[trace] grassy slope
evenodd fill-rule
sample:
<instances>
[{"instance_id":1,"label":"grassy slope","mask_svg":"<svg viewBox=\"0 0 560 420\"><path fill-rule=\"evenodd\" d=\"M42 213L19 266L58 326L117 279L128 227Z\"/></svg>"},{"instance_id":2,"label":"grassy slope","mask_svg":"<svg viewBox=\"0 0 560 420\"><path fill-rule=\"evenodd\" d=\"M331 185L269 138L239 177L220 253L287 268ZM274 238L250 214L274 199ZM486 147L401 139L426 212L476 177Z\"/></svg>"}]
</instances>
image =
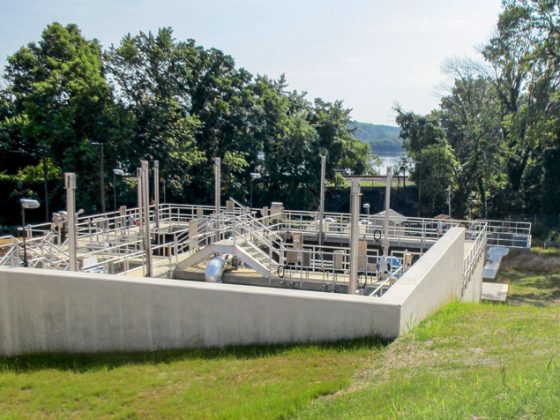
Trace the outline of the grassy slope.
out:
<instances>
[{"instance_id":1,"label":"grassy slope","mask_svg":"<svg viewBox=\"0 0 560 420\"><path fill-rule=\"evenodd\" d=\"M434 418L557 418L560 411L560 309L556 300L560 293L559 279L560 255L543 255L541 251L528 255L513 255L505 261L501 280L512 282L512 304L502 305L450 304L409 333L385 347L372 340L321 346L253 347L218 350L181 351L131 355L73 356L39 356L0 360L0 418L80 416L175 417L179 412L184 417L269 418L280 417L321 418L385 418L389 417Z\"/></svg>"},{"instance_id":2,"label":"grassy slope","mask_svg":"<svg viewBox=\"0 0 560 420\"><path fill-rule=\"evenodd\" d=\"M558 355L560 351L560 313L557 307L539 308L502 306L498 305L451 304L410 333L396 340L349 389L334 397L321 398L299 415L303 417L403 418L508 418L535 417L556 418L560 410L560 372Z\"/></svg>"},{"instance_id":3,"label":"grassy slope","mask_svg":"<svg viewBox=\"0 0 560 420\"><path fill-rule=\"evenodd\" d=\"M253 418L289 416L314 398L338 391L348 385L354 373L365 366L372 355L381 346L375 339L320 346L246 347L218 350L172 351L128 355L124 354L88 355L40 355L0 360L0 418L23 418L72 416L87 417L113 416L120 417L175 417L179 414L189 418Z\"/></svg>"}]
</instances>

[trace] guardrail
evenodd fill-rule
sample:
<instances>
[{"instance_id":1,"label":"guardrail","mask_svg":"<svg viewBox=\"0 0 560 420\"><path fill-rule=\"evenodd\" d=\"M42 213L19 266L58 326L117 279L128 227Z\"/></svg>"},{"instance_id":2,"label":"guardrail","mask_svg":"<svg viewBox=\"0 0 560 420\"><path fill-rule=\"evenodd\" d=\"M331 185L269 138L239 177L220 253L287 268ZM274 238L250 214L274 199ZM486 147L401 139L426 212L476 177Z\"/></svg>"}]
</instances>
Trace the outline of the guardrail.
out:
<instances>
[{"instance_id":1,"label":"guardrail","mask_svg":"<svg viewBox=\"0 0 560 420\"><path fill-rule=\"evenodd\" d=\"M256 239L269 255L269 263L271 270L275 264L286 265L286 247L282 236L287 233L301 232L305 234L318 234L319 227L318 212L286 210L279 214L255 217L261 209L251 209L233 199L234 208L221 207L221 229L215 230L215 206L202 206L186 204L159 204L160 221L167 230L153 231L153 235L168 234L167 243L157 243L151 248L165 256L191 252L214 241L227 237L249 235ZM138 207L100 214L77 217L77 238L80 259L95 257L102 260L91 267L98 268L103 264L123 262L123 252L128 260L139 258L142 251L134 248L142 229L138 223L140 216ZM485 225L485 245L527 248L531 243L531 223L510 221L483 221L441 220L425 218L392 216L389 223L389 240L403 239L413 239L429 246L453 226L465 226L467 234L476 244L471 253L476 252L477 258L484 248L480 243L480 226ZM29 265L49 268L64 269L68 259L63 224L43 223L26 228ZM350 215L346 213L326 212L323 224L325 234L335 238L350 236ZM380 240L384 217L362 214L360 218L360 238L372 241ZM0 245L0 265L19 265L22 260L22 241L13 237L8 244ZM198 220L198 234L191 237L187 223L193 220ZM151 205L148 217L151 223L155 225L155 207ZM314 263L306 269L315 269L318 257L310 257ZM87 249L90 244L98 243L101 248ZM322 249L321 258L327 258L327 249ZM318 250L304 251L315 255ZM324 259L323 266L329 262Z\"/></svg>"},{"instance_id":2,"label":"guardrail","mask_svg":"<svg viewBox=\"0 0 560 420\"><path fill-rule=\"evenodd\" d=\"M484 222L480 222L472 225L470 229L465 232L465 239L473 241L472 247L464 260L462 296L464 294L470 282L475 269L481 258L484 258L487 241L488 231L488 223Z\"/></svg>"}]
</instances>

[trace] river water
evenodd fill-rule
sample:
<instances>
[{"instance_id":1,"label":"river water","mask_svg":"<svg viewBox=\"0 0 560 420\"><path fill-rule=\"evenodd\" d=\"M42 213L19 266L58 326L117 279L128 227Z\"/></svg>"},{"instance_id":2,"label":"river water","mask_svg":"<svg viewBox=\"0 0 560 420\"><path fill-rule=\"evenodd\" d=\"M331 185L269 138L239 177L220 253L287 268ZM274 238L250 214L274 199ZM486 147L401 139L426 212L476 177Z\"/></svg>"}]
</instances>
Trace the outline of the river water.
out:
<instances>
[{"instance_id":1,"label":"river water","mask_svg":"<svg viewBox=\"0 0 560 420\"><path fill-rule=\"evenodd\" d=\"M381 175L385 175L387 170L387 166L393 168L399 161L401 157L400 153L399 155L388 155L384 156L380 155L380 157L382 161L381 165L374 165L374 167L378 172Z\"/></svg>"}]
</instances>

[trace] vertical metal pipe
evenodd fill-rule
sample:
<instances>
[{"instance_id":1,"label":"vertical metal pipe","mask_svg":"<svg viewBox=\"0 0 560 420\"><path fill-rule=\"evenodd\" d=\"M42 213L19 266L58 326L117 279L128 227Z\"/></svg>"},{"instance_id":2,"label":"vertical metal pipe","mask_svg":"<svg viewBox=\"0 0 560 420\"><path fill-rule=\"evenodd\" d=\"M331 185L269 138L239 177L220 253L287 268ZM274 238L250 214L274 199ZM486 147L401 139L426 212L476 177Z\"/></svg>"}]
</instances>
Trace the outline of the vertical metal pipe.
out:
<instances>
[{"instance_id":1,"label":"vertical metal pipe","mask_svg":"<svg viewBox=\"0 0 560 420\"><path fill-rule=\"evenodd\" d=\"M319 242L318 240L319 245L322 245L323 239L323 224L325 204L325 189L326 167L326 156L321 156L321 168L320 191L320 195L319 218Z\"/></svg>"},{"instance_id":2,"label":"vertical metal pipe","mask_svg":"<svg viewBox=\"0 0 560 420\"><path fill-rule=\"evenodd\" d=\"M220 222L221 200L221 159L217 156L214 160L215 190L215 207L216 227L216 231L220 231Z\"/></svg>"},{"instance_id":3,"label":"vertical metal pipe","mask_svg":"<svg viewBox=\"0 0 560 420\"><path fill-rule=\"evenodd\" d=\"M25 209L22 204L21 206L22 226L23 249L23 254L24 252L23 259L23 265L24 267L28 267L27 253L26 242L27 234L25 220Z\"/></svg>"},{"instance_id":4,"label":"vertical metal pipe","mask_svg":"<svg viewBox=\"0 0 560 420\"><path fill-rule=\"evenodd\" d=\"M149 171L148 162L142 159L141 164L141 176L143 209L144 223L144 248L146 256L146 265L147 270L146 277L153 277L153 270L152 257L151 242L149 208Z\"/></svg>"},{"instance_id":5,"label":"vertical metal pipe","mask_svg":"<svg viewBox=\"0 0 560 420\"><path fill-rule=\"evenodd\" d=\"M160 226L159 201L160 203L159 190L159 161L155 160L153 164L154 168L153 167L154 174L153 172L154 181L153 179L154 185L154 196L155 212L154 210L155 218L155 225L158 230Z\"/></svg>"},{"instance_id":6,"label":"vertical metal pipe","mask_svg":"<svg viewBox=\"0 0 560 420\"><path fill-rule=\"evenodd\" d=\"M360 183L359 179L353 179L351 189L351 221L350 244L350 273L349 284L347 292L349 294L353 294L357 288L358 254L359 250L359 225L360 203Z\"/></svg>"},{"instance_id":7,"label":"vertical metal pipe","mask_svg":"<svg viewBox=\"0 0 560 420\"><path fill-rule=\"evenodd\" d=\"M138 221L139 231L142 232L144 223L143 216L143 203L142 196L143 196L142 192L143 188L142 183L142 170L141 168L137 168L137 197L138 217Z\"/></svg>"},{"instance_id":8,"label":"vertical metal pipe","mask_svg":"<svg viewBox=\"0 0 560 420\"><path fill-rule=\"evenodd\" d=\"M389 221L390 199L391 190L392 174L392 169L389 167L387 167L386 185L385 198L385 208L384 227L383 250L383 255L388 256L389 248L390 244L389 239ZM385 269L383 267L383 272Z\"/></svg>"},{"instance_id":9,"label":"vertical metal pipe","mask_svg":"<svg viewBox=\"0 0 560 420\"><path fill-rule=\"evenodd\" d=\"M75 197L76 181L76 177L75 173L65 173L66 205L67 203L67 227L68 235L69 257L69 271L77 271L77 255L76 224Z\"/></svg>"}]
</instances>

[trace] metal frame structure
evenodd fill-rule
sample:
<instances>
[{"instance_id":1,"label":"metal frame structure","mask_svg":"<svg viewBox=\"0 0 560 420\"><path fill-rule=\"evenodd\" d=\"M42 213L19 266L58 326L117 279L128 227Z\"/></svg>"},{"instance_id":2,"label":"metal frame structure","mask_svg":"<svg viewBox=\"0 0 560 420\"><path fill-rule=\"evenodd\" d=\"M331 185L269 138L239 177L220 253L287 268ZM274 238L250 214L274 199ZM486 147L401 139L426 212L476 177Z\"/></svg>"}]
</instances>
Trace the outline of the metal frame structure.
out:
<instances>
[{"instance_id":1,"label":"metal frame structure","mask_svg":"<svg viewBox=\"0 0 560 420\"><path fill-rule=\"evenodd\" d=\"M513 248L529 248L531 243L531 224L527 222L443 220L411 217L381 217L359 214L358 238L370 245L365 254L357 251L354 266L351 262L351 214L326 212L323 219L318 218L318 212L284 210L278 213L257 217L259 210L246 207L232 199L227 207L203 206L183 204L148 204L147 184L143 184L141 202L144 208L133 208L93 215L78 216L70 204L63 223L57 222L33 225L28 228L26 244L29 255L29 267L109 273L122 275L157 276L168 272L178 264L208 246L227 240L246 249L267 268L268 277L281 277L292 282L313 280L332 285L331 292L340 284L349 284L352 269L356 267L356 284L348 289L364 288L372 296L379 295L404 273L402 249L407 244L416 244L420 254L438 240L450 227L465 226L465 240L473 242L464 264L464 288L466 288L476 265L485 252L486 246L497 245ZM377 276L380 253L383 243L380 231L387 226L387 239L393 247L401 242L401 250L395 249L390 253L401 262L385 279ZM21 266L23 251L23 241L14 237L2 237L4 243L0 247L0 265ZM286 239L298 233L306 239L301 249L292 249ZM69 203L73 203L73 186L71 174L67 174L66 184ZM290 262L289 253L297 255L295 262ZM147 183L147 178L140 172L141 181ZM320 242L321 220L324 240ZM75 234L75 248L71 239ZM77 220L72 223L72 213ZM151 271L149 259L153 259Z\"/></svg>"}]
</instances>

